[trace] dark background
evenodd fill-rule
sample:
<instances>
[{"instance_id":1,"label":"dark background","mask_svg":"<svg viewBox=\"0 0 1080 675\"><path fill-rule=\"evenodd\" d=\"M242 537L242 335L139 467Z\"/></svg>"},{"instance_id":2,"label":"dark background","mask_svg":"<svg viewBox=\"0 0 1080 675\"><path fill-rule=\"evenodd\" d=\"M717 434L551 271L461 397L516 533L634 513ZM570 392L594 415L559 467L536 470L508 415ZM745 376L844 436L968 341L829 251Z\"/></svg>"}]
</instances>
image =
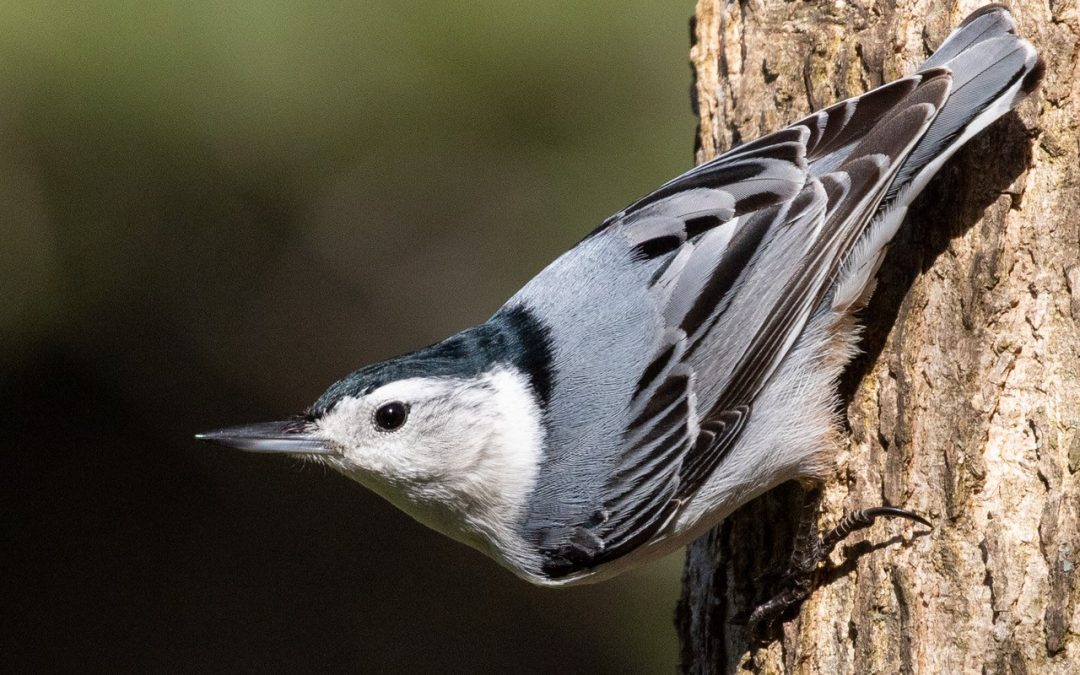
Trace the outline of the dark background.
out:
<instances>
[{"instance_id":1,"label":"dark background","mask_svg":"<svg viewBox=\"0 0 1080 675\"><path fill-rule=\"evenodd\" d=\"M258 457L195 443L192 434L230 424L279 418L305 409L328 384L358 366L430 343L490 315L520 285L609 214L690 165L694 122L688 104L687 24L692 4L633 0L526 3L489 1L324 3L264 2L105 2L92 4L7 0L0 7L0 429L3 441L0 663L6 670L127 671L658 672L674 669L676 650L671 618L678 589L679 556L599 586L557 591L532 589L478 554L428 531L340 476L285 458Z\"/></svg>"}]
</instances>

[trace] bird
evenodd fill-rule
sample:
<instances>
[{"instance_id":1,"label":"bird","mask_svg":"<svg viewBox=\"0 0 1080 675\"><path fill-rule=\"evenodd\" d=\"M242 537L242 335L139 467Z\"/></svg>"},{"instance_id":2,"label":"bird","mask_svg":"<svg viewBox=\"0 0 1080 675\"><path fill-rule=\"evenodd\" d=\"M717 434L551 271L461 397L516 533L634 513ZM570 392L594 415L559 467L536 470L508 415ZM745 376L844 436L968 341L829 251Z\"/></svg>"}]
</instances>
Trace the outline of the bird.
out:
<instances>
[{"instance_id":1,"label":"bird","mask_svg":"<svg viewBox=\"0 0 1080 675\"><path fill-rule=\"evenodd\" d=\"M552 587L599 581L683 547L752 499L789 480L818 485L836 468L839 427L838 378L859 349L857 313L872 293L878 268L914 199L957 149L1037 89L1046 67L1032 44L1020 37L1008 9L990 4L967 16L915 73L840 102L730 150L672 180L611 216L529 281L486 321L428 347L361 368L332 384L305 412L282 421L238 426L196 435L201 440L248 451L293 454L328 466L376 493L427 526L479 550L530 583ZM885 515L929 523L919 515L889 505L854 513L792 558L796 579L788 590L759 608L757 620L806 596L809 571L842 536Z\"/></svg>"}]
</instances>

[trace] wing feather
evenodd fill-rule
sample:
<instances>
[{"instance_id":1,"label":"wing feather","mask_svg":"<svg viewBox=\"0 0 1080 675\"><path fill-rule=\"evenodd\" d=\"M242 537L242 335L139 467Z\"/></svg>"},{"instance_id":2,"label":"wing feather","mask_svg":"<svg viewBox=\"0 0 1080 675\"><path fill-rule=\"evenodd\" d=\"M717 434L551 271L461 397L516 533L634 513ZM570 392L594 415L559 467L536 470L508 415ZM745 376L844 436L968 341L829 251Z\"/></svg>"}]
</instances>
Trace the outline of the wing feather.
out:
<instances>
[{"instance_id":1,"label":"wing feather","mask_svg":"<svg viewBox=\"0 0 1080 675\"><path fill-rule=\"evenodd\" d=\"M830 287L847 251L857 243L902 161L922 136L949 91L949 72L936 70L894 82L855 99L836 104L776 133L737 148L668 183L609 219L590 236L622 236L642 264L657 264L650 290L665 326L658 348L637 382L628 409L620 459L607 474L597 507L545 548L547 574L559 576L618 557L652 536L702 487L735 444L753 413L752 404ZM741 326L720 320L738 304ZM761 288L772 293L759 298Z\"/></svg>"}]
</instances>

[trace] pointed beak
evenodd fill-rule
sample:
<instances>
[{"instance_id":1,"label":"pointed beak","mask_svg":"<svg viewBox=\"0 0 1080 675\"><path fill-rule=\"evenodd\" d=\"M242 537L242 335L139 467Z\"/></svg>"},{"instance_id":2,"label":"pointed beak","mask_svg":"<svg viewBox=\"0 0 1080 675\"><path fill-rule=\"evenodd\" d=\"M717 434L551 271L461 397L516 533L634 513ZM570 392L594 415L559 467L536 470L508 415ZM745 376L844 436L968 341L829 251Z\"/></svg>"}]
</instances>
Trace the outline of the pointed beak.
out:
<instances>
[{"instance_id":1,"label":"pointed beak","mask_svg":"<svg viewBox=\"0 0 1080 675\"><path fill-rule=\"evenodd\" d=\"M262 423L232 427L195 435L198 440L251 452L268 453L312 454L336 454L336 451L330 448L294 421L289 421Z\"/></svg>"}]
</instances>

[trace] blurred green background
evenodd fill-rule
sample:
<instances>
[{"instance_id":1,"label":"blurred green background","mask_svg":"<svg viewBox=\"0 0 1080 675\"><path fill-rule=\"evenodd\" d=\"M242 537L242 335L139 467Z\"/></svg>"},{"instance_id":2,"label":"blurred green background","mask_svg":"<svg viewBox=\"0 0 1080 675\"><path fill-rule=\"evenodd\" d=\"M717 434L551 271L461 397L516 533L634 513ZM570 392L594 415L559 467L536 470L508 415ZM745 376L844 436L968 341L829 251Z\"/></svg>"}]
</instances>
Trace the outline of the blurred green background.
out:
<instances>
[{"instance_id":1,"label":"blurred green background","mask_svg":"<svg viewBox=\"0 0 1080 675\"><path fill-rule=\"evenodd\" d=\"M287 458L265 458L194 443L191 434L229 424L274 419L301 411L331 382L362 364L422 346L487 317L526 280L616 209L690 166L694 121L689 108L688 21L693 4L633 0L518 2L111 2L83 3L7 0L0 4L0 417L4 450L1 662L6 670L488 672L669 672L677 662L671 617L678 592L679 556L605 584L561 591L531 589L481 556L417 525L354 483Z\"/></svg>"}]
</instances>

